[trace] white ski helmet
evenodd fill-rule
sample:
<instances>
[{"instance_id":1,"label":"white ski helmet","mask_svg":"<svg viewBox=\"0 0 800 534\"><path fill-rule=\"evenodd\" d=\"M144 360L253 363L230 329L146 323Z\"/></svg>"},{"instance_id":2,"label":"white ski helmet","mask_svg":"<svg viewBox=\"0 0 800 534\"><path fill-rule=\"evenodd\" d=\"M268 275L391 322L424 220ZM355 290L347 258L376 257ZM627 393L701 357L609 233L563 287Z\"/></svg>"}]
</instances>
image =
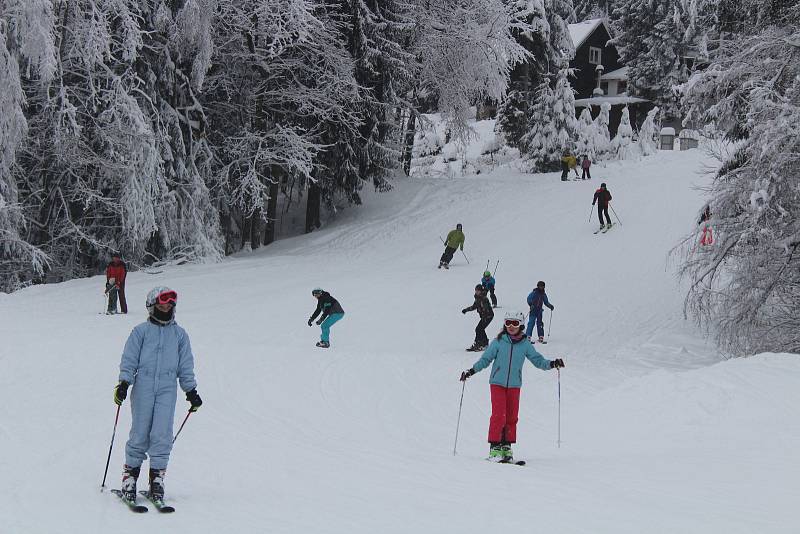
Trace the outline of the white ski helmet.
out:
<instances>
[{"instance_id":1,"label":"white ski helmet","mask_svg":"<svg viewBox=\"0 0 800 534\"><path fill-rule=\"evenodd\" d=\"M146 298L146 309L151 317L154 312L155 306L160 300L162 303L171 302L173 305L173 309L177 304L177 293L168 287L164 286L157 286L150 290Z\"/></svg>"},{"instance_id":2,"label":"white ski helmet","mask_svg":"<svg viewBox=\"0 0 800 534\"><path fill-rule=\"evenodd\" d=\"M519 321L521 329L525 326L525 322L526 318L525 314L518 312L506 312L504 319L504 323L508 320L515 320Z\"/></svg>"}]
</instances>

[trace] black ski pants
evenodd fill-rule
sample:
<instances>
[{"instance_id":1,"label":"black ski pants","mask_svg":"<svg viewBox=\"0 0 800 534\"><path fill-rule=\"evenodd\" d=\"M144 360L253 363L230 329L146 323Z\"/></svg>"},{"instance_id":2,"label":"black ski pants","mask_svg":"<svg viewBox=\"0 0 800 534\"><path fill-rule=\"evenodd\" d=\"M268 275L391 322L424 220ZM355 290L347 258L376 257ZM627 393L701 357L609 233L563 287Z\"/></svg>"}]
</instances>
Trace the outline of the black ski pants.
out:
<instances>
[{"instance_id":1,"label":"black ski pants","mask_svg":"<svg viewBox=\"0 0 800 534\"><path fill-rule=\"evenodd\" d=\"M598 215L601 226L605 224L604 221L603 216L604 214L607 221L607 224L611 225L611 219L608 212L608 205L598 204Z\"/></svg>"},{"instance_id":2,"label":"black ski pants","mask_svg":"<svg viewBox=\"0 0 800 534\"><path fill-rule=\"evenodd\" d=\"M475 344L481 346L487 346L489 342L486 332L486 329L493 319L493 316L489 316L481 318L478 324L475 329L476 334L475 339Z\"/></svg>"},{"instance_id":3,"label":"black ski pants","mask_svg":"<svg viewBox=\"0 0 800 534\"><path fill-rule=\"evenodd\" d=\"M583 168L582 175L582 179L591 179L590 171L591 170L587 168Z\"/></svg>"},{"instance_id":4,"label":"black ski pants","mask_svg":"<svg viewBox=\"0 0 800 534\"><path fill-rule=\"evenodd\" d=\"M440 259L440 262L445 264L449 264L452 259L456 249L448 246L446 246L445 250Z\"/></svg>"},{"instance_id":5,"label":"black ski pants","mask_svg":"<svg viewBox=\"0 0 800 534\"><path fill-rule=\"evenodd\" d=\"M496 307L497 305L497 299L496 297L494 288L490 288L489 291L492 306Z\"/></svg>"}]
</instances>

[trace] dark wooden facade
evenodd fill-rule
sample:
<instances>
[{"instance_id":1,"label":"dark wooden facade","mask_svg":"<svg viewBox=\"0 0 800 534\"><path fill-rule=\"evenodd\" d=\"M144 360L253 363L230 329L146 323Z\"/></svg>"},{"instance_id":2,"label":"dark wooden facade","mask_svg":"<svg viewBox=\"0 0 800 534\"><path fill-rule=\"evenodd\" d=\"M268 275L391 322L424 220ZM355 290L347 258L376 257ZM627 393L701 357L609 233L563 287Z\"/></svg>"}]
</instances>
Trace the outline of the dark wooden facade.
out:
<instances>
[{"instance_id":1,"label":"dark wooden facade","mask_svg":"<svg viewBox=\"0 0 800 534\"><path fill-rule=\"evenodd\" d=\"M605 24L599 23L585 41L580 44L576 43L576 53L574 59L570 62L570 66L574 71L574 77L570 81L576 93L576 98L590 98L597 84L596 64L590 62L590 47L601 49L601 63L604 68L604 72L608 73L623 67L619 59L619 55L615 47L607 44L611 38Z\"/></svg>"}]
</instances>

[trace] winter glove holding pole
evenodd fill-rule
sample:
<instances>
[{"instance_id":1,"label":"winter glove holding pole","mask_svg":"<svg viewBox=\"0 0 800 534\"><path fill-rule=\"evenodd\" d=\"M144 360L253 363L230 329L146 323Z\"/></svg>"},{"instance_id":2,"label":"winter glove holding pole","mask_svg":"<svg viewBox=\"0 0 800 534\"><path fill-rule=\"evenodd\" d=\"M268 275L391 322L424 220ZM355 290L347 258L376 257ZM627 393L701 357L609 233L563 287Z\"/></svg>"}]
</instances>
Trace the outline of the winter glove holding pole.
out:
<instances>
[{"instance_id":1,"label":"winter glove holding pole","mask_svg":"<svg viewBox=\"0 0 800 534\"><path fill-rule=\"evenodd\" d=\"M566 366L565 365L562 359L558 358L559 359L552 360L550 363L550 368L553 369L563 368Z\"/></svg>"},{"instance_id":2,"label":"winter glove holding pole","mask_svg":"<svg viewBox=\"0 0 800 534\"><path fill-rule=\"evenodd\" d=\"M191 406L189 410L191 412L196 412L201 405L202 405L202 401L195 388L187 392L186 392L186 401L190 402Z\"/></svg>"},{"instance_id":3,"label":"winter glove holding pole","mask_svg":"<svg viewBox=\"0 0 800 534\"><path fill-rule=\"evenodd\" d=\"M312 325L313 319L311 318L309 318L307 322L308 326L311 327Z\"/></svg>"},{"instance_id":4,"label":"winter glove holding pole","mask_svg":"<svg viewBox=\"0 0 800 534\"><path fill-rule=\"evenodd\" d=\"M466 309L462 309L461 312L463 314L465 314L469 311Z\"/></svg>"},{"instance_id":5,"label":"winter glove holding pole","mask_svg":"<svg viewBox=\"0 0 800 534\"><path fill-rule=\"evenodd\" d=\"M120 381L114 390L114 401L116 405L121 406L123 402L127 396L127 391L130 384L125 381Z\"/></svg>"},{"instance_id":6,"label":"winter glove holding pole","mask_svg":"<svg viewBox=\"0 0 800 534\"><path fill-rule=\"evenodd\" d=\"M473 369L471 368L461 373L460 381L464 382L470 377L476 373L477 372Z\"/></svg>"}]
</instances>

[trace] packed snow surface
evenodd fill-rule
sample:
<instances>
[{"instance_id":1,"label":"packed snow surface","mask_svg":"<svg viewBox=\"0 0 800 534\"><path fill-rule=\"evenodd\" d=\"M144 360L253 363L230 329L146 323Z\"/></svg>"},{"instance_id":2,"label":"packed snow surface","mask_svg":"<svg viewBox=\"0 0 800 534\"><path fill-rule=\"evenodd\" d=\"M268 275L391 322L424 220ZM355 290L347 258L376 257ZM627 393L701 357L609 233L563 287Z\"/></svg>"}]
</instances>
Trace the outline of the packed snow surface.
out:
<instances>
[{"instance_id":1,"label":"packed snow surface","mask_svg":"<svg viewBox=\"0 0 800 534\"><path fill-rule=\"evenodd\" d=\"M797 533L800 469L797 452L800 360L796 355L770 354L726 361L682 315L683 293L667 253L696 223L708 159L697 151L663 153L642 160L593 167L591 182L559 182L557 173L529 176L506 169L458 179L431 178L399 182L391 193L368 196L364 206L346 210L322 230L215 264L169 268L161 274L131 273L127 283L130 315L101 316L103 277L29 288L0 298L0 476L0 532L12 534L65 533L328 533L335 534L536 532L551 533ZM176 442L165 483L175 515L133 514L100 486L116 411L112 398L122 347L132 327L144 319L144 296L151 287L164 284L179 292L177 319L191 336L202 408L192 416ZM558 374L525 366L516 457L529 463L522 467L486 463L489 404L488 370L466 382L457 456L452 452L462 386L457 377L479 357L463 350L472 343L477 315L461 315L488 261L496 273L500 309L488 332L496 335L505 311L526 311L525 297L541 278L556 312L546 315L550 344L536 346L548 359L563 358L568 366L561 371L561 444L558 448ZM332 349L315 349L319 328L305 325L316 304L309 291L319 285L341 301L347 316L332 329ZM599 235L591 197L601 181L607 182L623 224ZM458 252L449 271L437 270L442 235L463 222L469 265ZM109 487L118 487L131 412L124 403L109 470ZM179 396L175 430L189 405Z\"/></svg>"}]
</instances>

